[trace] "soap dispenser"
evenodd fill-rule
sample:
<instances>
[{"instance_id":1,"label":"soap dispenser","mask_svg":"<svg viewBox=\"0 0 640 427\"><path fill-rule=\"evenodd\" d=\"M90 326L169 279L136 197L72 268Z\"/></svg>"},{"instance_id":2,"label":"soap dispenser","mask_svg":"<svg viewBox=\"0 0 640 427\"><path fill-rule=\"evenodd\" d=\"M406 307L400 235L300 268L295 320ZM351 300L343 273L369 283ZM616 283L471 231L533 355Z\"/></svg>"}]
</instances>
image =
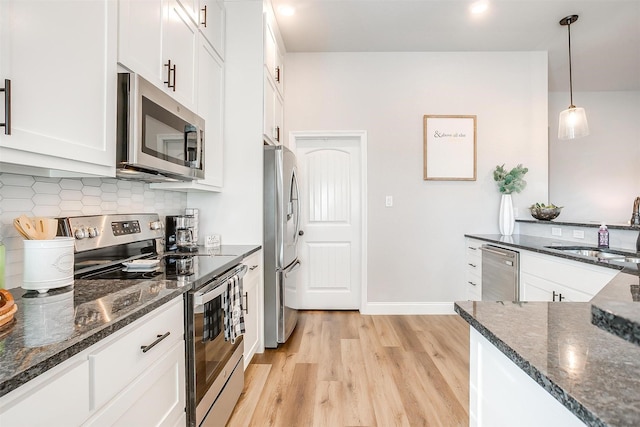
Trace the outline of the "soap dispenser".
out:
<instances>
[{"instance_id":1,"label":"soap dispenser","mask_svg":"<svg viewBox=\"0 0 640 427\"><path fill-rule=\"evenodd\" d=\"M609 246L609 232L606 225L603 223L600 227L598 231L598 247L601 248L608 248Z\"/></svg>"}]
</instances>

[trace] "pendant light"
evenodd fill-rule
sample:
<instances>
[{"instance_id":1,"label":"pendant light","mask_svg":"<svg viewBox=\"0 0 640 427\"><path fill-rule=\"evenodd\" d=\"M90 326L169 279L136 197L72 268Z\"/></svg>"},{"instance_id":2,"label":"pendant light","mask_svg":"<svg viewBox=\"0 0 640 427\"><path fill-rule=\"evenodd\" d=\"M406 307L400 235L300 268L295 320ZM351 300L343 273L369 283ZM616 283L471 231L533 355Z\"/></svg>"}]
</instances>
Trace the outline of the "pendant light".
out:
<instances>
[{"instance_id":1,"label":"pendant light","mask_svg":"<svg viewBox=\"0 0 640 427\"><path fill-rule=\"evenodd\" d=\"M572 83L571 43L570 25L578 20L578 15L569 15L558 22L563 26L567 26L568 32L569 62L570 101L570 106L559 114L559 123L558 138L562 140L579 138L589 134L588 125L584 108L577 107L573 104Z\"/></svg>"}]
</instances>

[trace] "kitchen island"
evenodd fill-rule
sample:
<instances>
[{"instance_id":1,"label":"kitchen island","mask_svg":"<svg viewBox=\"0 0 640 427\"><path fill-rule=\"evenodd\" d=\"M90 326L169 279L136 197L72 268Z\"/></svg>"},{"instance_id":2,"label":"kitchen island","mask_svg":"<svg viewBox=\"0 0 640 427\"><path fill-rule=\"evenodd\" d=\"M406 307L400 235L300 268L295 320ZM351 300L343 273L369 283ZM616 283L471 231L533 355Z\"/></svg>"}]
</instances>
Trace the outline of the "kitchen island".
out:
<instances>
[{"instance_id":1,"label":"kitchen island","mask_svg":"<svg viewBox=\"0 0 640 427\"><path fill-rule=\"evenodd\" d=\"M470 425L476 425L496 423L500 420L516 425L554 425L631 426L640 424L640 346L611 332L591 312L601 311L593 307L612 305L617 309L618 321L628 326L633 319L622 315L637 312L640 308L637 304L639 278L637 266L626 263L604 263L585 258L575 257L548 247L550 239L526 236L512 236L507 240L501 236L487 235L471 237L493 243L600 265L621 271L589 302L456 302L455 311L472 326ZM527 374L505 395L499 388L510 388L509 379L519 373ZM504 370L505 382L497 381L496 366ZM499 395L501 399L497 411L491 402ZM529 420L518 408L519 404L522 409L531 411ZM517 395L524 390L532 390L532 395ZM491 369L486 368L492 360L496 362ZM526 383L529 379L533 385L529 389Z\"/></svg>"}]
</instances>

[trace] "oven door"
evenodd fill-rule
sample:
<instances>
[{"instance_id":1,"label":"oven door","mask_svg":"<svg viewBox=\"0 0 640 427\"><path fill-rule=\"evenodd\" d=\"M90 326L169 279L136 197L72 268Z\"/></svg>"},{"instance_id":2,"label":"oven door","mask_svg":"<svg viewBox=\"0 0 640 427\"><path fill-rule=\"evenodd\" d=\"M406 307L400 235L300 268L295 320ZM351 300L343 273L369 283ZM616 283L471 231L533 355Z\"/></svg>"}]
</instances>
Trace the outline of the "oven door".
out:
<instances>
[{"instance_id":1,"label":"oven door","mask_svg":"<svg viewBox=\"0 0 640 427\"><path fill-rule=\"evenodd\" d=\"M206 287L208 290L188 294L188 305L191 321L186 323L191 335L187 355L189 404L188 413L190 426L201 426L208 414L222 411L230 415L242 390L243 380L243 366L241 362L244 348L242 336L238 337L233 344L224 338L224 312L222 304L222 297L228 287L226 278ZM216 405L226 408L211 408Z\"/></svg>"}]
</instances>

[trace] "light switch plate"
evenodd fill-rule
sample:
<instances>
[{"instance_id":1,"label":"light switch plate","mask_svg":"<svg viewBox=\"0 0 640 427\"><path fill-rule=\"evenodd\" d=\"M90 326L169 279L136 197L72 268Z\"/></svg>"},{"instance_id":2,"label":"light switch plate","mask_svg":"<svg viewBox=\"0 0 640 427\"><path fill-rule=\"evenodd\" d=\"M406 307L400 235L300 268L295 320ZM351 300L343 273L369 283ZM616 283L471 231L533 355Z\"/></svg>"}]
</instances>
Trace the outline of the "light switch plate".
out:
<instances>
[{"instance_id":1,"label":"light switch plate","mask_svg":"<svg viewBox=\"0 0 640 427\"><path fill-rule=\"evenodd\" d=\"M393 205L393 197L391 196L386 196L385 201L385 206L388 207L392 207Z\"/></svg>"}]
</instances>

